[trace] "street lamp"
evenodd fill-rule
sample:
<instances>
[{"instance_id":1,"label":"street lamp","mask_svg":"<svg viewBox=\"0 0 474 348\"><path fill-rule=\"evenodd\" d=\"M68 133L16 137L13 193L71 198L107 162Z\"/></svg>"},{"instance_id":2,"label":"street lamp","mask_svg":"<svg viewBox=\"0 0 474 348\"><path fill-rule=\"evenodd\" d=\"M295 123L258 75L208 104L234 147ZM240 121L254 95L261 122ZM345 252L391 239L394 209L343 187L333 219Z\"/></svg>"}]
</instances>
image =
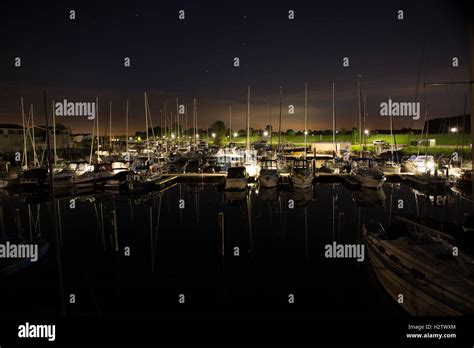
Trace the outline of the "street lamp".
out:
<instances>
[{"instance_id":1,"label":"street lamp","mask_svg":"<svg viewBox=\"0 0 474 348\"><path fill-rule=\"evenodd\" d=\"M216 133L212 133L212 137L215 138L216 138Z\"/></svg>"},{"instance_id":2,"label":"street lamp","mask_svg":"<svg viewBox=\"0 0 474 348\"><path fill-rule=\"evenodd\" d=\"M453 133L454 133L458 132L458 128L457 127L453 127L449 130Z\"/></svg>"},{"instance_id":3,"label":"street lamp","mask_svg":"<svg viewBox=\"0 0 474 348\"><path fill-rule=\"evenodd\" d=\"M264 131L263 134L264 137L267 137L268 135L268 131Z\"/></svg>"},{"instance_id":4,"label":"street lamp","mask_svg":"<svg viewBox=\"0 0 474 348\"><path fill-rule=\"evenodd\" d=\"M199 138L199 134L196 134L196 138Z\"/></svg>"},{"instance_id":5,"label":"street lamp","mask_svg":"<svg viewBox=\"0 0 474 348\"><path fill-rule=\"evenodd\" d=\"M367 129L365 129L364 132L365 135L369 135L370 131Z\"/></svg>"},{"instance_id":6,"label":"street lamp","mask_svg":"<svg viewBox=\"0 0 474 348\"><path fill-rule=\"evenodd\" d=\"M238 133L234 133L233 136L236 137L238 136Z\"/></svg>"}]
</instances>

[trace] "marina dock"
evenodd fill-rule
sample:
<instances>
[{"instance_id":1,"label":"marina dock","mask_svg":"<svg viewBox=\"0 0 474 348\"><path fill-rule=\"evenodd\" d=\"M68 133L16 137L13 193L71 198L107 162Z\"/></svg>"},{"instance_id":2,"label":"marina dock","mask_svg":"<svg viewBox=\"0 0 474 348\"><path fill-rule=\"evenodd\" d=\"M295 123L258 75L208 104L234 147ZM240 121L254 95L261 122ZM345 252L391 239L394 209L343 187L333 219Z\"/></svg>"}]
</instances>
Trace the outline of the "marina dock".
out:
<instances>
[{"instance_id":1,"label":"marina dock","mask_svg":"<svg viewBox=\"0 0 474 348\"><path fill-rule=\"evenodd\" d=\"M180 174L163 174L163 180L159 182L161 186L170 182L197 182L216 183L220 182L226 178L228 174L222 173L184 173ZM346 184L347 187L355 189L359 187L359 183L348 173L341 173L337 174L327 173L316 173L314 176L314 183L341 183ZM409 173L391 174L389 173L384 175L387 179L387 182L394 183L399 183L403 180L413 177L413 174ZM280 184L284 186L290 184L290 177L289 173L280 173L280 177L281 179Z\"/></svg>"}]
</instances>

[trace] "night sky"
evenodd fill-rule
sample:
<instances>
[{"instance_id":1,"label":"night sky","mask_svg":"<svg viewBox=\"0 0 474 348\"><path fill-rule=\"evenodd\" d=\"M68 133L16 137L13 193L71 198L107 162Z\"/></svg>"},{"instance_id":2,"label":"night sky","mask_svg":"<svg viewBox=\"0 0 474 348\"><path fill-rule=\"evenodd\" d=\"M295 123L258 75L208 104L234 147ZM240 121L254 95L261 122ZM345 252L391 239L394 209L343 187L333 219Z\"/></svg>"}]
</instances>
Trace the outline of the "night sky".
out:
<instances>
[{"instance_id":1,"label":"night sky","mask_svg":"<svg viewBox=\"0 0 474 348\"><path fill-rule=\"evenodd\" d=\"M357 73L362 74L362 86L367 98L367 128L388 128L388 119L379 116L379 104L390 97L400 101L423 101L423 81L469 81L467 20L463 6L449 1L220 1L153 1L99 2L69 1L52 3L40 2L30 5L23 2L2 3L0 41L0 123L21 123L21 95L27 105L34 103L36 120L43 120L43 90L47 90L48 100L93 101L98 95L101 128L108 124L108 100L112 100L113 134L123 134L125 127L125 101L130 98L130 132L145 128L143 92L147 90L154 126L160 125L160 111L164 101L168 101L168 111L175 113L175 98L191 107L193 97L197 98L199 127L203 128L216 120L223 120L228 126L228 105L233 107L233 128L245 128L246 88L251 85L251 127L264 128L269 122L267 99L272 103L273 127L277 129L279 85L283 87L283 129L303 129L304 82L308 81L308 129L331 129L332 116L331 85L336 82L337 128L357 126ZM430 117L463 113L468 84L448 87L426 87L426 102L430 104ZM74 132L91 132L93 123L85 118L63 118L57 121L71 127ZM406 118L394 120L396 127L406 126L421 127L423 120L412 122ZM14 57L22 57L22 68L14 67ZM342 57L350 57L350 67L342 67ZM124 57L131 57L131 68L123 67ZM296 105L295 115L288 115L288 104ZM179 9L187 11L185 20L178 20ZM233 57L240 57L241 67L233 67ZM452 57L459 57L459 68L452 67ZM295 10L295 20L288 20L288 10ZM76 10L76 20L69 20L70 9ZM404 20L397 20L398 9L404 10Z\"/></svg>"}]
</instances>

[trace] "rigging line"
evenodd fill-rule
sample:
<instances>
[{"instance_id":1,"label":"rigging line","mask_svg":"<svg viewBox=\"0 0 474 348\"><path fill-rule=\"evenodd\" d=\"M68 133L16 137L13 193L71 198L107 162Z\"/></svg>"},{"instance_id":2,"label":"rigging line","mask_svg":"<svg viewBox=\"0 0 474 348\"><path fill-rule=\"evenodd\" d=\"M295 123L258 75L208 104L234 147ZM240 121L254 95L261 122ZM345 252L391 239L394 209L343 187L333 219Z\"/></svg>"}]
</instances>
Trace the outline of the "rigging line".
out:
<instances>
[{"instance_id":1,"label":"rigging line","mask_svg":"<svg viewBox=\"0 0 474 348\"><path fill-rule=\"evenodd\" d=\"M425 56L427 43L428 24L427 24L424 31L423 30L422 42L420 59L418 68L418 72L416 85L415 94L415 102L418 102L420 84L421 80L421 76L423 71L423 64L425 60ZM413 126L413 119L411 119L410 122L410 128L414 127ZM425 83L426 81L426 74L425 76ZM427 69L425 69L426 73ZM426 15L425 20L427 17Z\"/></svg>"}]
</instances>

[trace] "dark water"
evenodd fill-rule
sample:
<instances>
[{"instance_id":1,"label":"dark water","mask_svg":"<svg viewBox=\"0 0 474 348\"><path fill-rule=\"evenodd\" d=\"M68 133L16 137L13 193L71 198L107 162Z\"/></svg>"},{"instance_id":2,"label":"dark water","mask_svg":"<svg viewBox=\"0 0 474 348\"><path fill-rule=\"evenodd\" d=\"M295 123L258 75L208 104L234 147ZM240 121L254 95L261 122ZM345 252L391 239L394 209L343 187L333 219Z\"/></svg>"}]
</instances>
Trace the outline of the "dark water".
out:
<instances>
[{"instance_id":1,"label":"dark water","mask_svg":"<svg viewBox=\"0 0 474 348\"><path fill-rule=\"evenodd\" d=\"M20 216L22 234L30 235L29 216L33 216L31 234L39 233L51 241L51 248L43 259L34 266L0 281L0 315L2 319L24 318L26 314L40 318L53 318L63 311L70 317L89 317L138 315L152 318L155 313L167 311L180 312L185 307L177 302L179 294L185 294L186 311L197 312L286 312L297 311L310 313L315 318L404 318L408 316L385 291L376 278L367 254L363 263L352 259L328 259L324 257L324 246L335 241L339 243L362 243L361 224L376 221L385 225L399 212L435 218L459 224L472 207L465 199L453 194L444 199L444 205L436 206L427 196L415 194L410 187L387 183L379 194L374 191L351 191L339 184L317 184L312 192L300 194L285 190L267 190L253 186L246 192L225 192L212 184L190 184L180 183L162 192L134 198L108 193L77 198L75 209L70 209L69 198L59 200L61 223L61 246L58 253L52 233L50 211L47 202L38 203L20 196L2 197L5 233L18 231L16 216ZM219 212L224 214L224 257L220 256L221 236L218 223ZM119 252L115 251L113 211L116 211L118 244ZM76 294L76 304L69 304L69 294ZM288 304L288 294L295 294L295 304ZM124 256L124 247L130 247L130 256ZM240 256L234 256L234 247L239 247ZM289 208L290 199L295 200L294 209ZM184 200L184 209L179 209L180 199ZM399 209L399 199L403 200L403 208ZM38 208L38 222L35 229Z\"/></svg>"}]
</instances>

